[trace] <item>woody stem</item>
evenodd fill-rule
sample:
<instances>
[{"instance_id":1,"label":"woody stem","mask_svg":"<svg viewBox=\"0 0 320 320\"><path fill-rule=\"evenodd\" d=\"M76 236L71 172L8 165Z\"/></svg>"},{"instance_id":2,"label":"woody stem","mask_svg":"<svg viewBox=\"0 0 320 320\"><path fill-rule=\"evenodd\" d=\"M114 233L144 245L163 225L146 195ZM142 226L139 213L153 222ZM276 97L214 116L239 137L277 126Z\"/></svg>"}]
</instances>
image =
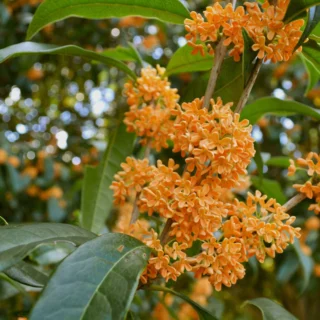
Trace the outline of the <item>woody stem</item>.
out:
<instances>
[{"instance_id":1,"label":"woody stem","mask_svg":"<svg viewBox=\"0 0 320 320\"><path fill-rule=\"evenodd\" d=\"M227 52L227 47L223 43L226 37L222 36L216 48L214 60L214 65L211 71L204 99L203 108L209 109L211 99L215 90L219 74L220 74L223 61ZM167 243L170 239L169 232L173 222L172 218L168 219L160 236L160 241L162 245ZM233 10L236 6L237 0L229 0L230 3L232 1Z\"/></svg>"},{"instance_id":2,"label":"woody stem","mask_svg":"<svg viewBox=\"0 0 320 320\"><path fill-rule=\"evenodd\" d=\"M214 61L214 65L211 71L204 99L203 109L204 108L208 109L210 105L210 101L212 97L215 90L218 78L221 71L222 64L227 52L227 47L222 43L226 40L225 36L222 36L216 48L215 52ZM232 2L233 9L235 9L237 1L238 0L229 0L229 2Z\"/></svg>"},{"instance_id":3,"label":"woody stem","mask_svg":"<svg viewBox=\"0 0 320 320\"><path fill-rule=\"evenodd\" d=\"M214 65L211 71L209 80L204 99L204 102L203 107L207 109L208 109L215 89L218 77L221 71L222 64L225 56L227 52L227 47L223 45L223 43L225 39L224 35L218 44L216 48L214 60Z\"/></svg>"},{"instance_id":4,"label":"woody stem","mask_svg":"<svg viewBox=\"0 0 320 320\"><path fill-rule=\"evenodd\" d=\"M298 194L291 199L285 204L283 206L286 210L287 211L291 210L291 209L297 205L305 199L306 199L306 195L302 193L300 193Z\"/></svg>"},{"instance_id":5,"label":"woody stem","mask_svg":"<svg viewBox=\"0 0 320 320\"><path fill-rule=\"evenodd\" d=\"M253 70L251 74L247 84L243 92L236 109L235 108L235 113L241 113L247 102L250 95L252 89L255 83L260 70L263 63L263 59L257 59Z\"/></svg>"}]
</instances>

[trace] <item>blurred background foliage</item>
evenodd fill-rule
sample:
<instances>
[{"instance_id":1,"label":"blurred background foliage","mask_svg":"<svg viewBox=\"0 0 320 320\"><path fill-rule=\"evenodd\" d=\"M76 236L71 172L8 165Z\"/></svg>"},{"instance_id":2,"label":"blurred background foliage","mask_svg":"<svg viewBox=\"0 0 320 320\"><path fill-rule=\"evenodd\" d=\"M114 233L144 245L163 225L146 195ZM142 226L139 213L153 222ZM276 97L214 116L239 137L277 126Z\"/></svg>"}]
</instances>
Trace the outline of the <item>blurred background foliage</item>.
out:
<instances>
[{"instance_id":1,"label":"blurred background foliage","mask_svg":"<svg viewBox=\"0 0 320 320\"><path fill-rule=\"evenodd\" d=\"M119 114L126 109L125 98L121 95L126 76L115 68L107 68L103 65L75 57L47 56L26 56L0 63L0 214L9 223L40 221L77 223L79 212L84 165L98 165ZM205 280L196 281L190 276L181 277L177 283L171 284L177 291L186 293L194 300L210 309L221 319L256 319L260 317L255 307L242 307L243 301L258 297L266 297L276 300L300 319L317 319L320 311L320 258L319 217L308 211L307 200L292 211L297 217L297 224L303 228L303 235L300 241L274 260L270 258L260 266L255 259L250 261L246 278L230 289L225 288L219 293L213 291ZM128 48L129 41L147 63L166 66L172 54L186 43L183 26L170 25L154 20L148 20L138 17L93 21L71 18L47 27L35 37L35 41L60 45L73 44L102 53L108 49L120 46ZM253 133L259 153L248 169L253 176L251 189L260 188L265 193L283 201L294 195L293 180L287 177L288 159L303 156L309 151L320 152L319 123L305 116L280 117L265 116L254 126ZM309 80L307 71L300 57L295 56L291 61L274 65L265 64L252 94L251 101L261 97L272 96L282 99L294 99L316 108L320 108L320 85L306 92ZM0 49L24 41L28 24L41 0L1 0L0 5ZM143 291L136 296L131 310L142 319L172 319L198 319L192 308L173 296ZM0 280L0 319L25 319L37 296L37 292L3 277ZM59 244L39 247L33 254L30 261L47 273L73 249L68 246ZM187 100L190 87L200 83L201 73L184 73L169 77L173 85L178 88L183 100ZM188 7L199 11L212 2L203 0L189 0ZM139 71L138 64L132 59L125 57L131 70ZM172 156L171 150L153 156L165 160ZM306 181L304 175L296 176L294 180ZM110 225L116 220L117 212L112 215ZM126 55L129 51L125 49L117 53ZM139 154L140 150L138 145L134 153Z\"/></svg>"}]
</instances>

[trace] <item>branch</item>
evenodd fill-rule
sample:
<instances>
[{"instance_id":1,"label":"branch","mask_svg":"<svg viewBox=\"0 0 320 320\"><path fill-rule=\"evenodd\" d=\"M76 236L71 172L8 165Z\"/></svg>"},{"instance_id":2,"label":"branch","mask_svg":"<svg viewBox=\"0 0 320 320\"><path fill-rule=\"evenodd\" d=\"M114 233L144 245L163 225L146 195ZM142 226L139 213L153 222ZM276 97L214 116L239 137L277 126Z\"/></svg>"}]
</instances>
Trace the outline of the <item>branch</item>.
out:
<instances>
[{"instance_id":1,"label":"branch","mask_svg":"<svg viewBox=\"0 0 320 320\"><path fill-rule=\"evenodd\" d=\"M286 210L287 211L291 210L291 209L297 205L305 199L306 199L306 195L302 193L300 193L298 194L291 199L285 204L283 206Z\"/></svg>"},{"instance_id":2,"label":"branch","mask_svg":"<svg viewBox=\"0 0 320 320\"><path fill-rule=\"evenodd\" d=\"M247 84L243 92L236 109L235 108L235 113L241 113L247 102L250 95L252 89L255 83L261 67L263 63L263 59L259 59L257 58L255 65Z\"/></svg>"},{"instance_id":3,"label":"branch","mask_svg":"<svg viewBox=\"0 0 320 320\"><path fill-rule=\"evenodd\" d=\"M167 220L165 225L160 236L160 241L161 245L164 245L170 241L172 237L169 234L169 232L173 223L173 218L172 220L171 218Z\"/></svg>"},{"instance_id":4,"label":"branch","mask_svg":"<svg viewBox=\"0 0 320 320\"><path fill-rule=\"evenodd\" d=\"M225 37L223 36L217 46L216 49L214 60L214 65L211 71L209 80L205 95L204 101L203 108L209 109L210 101L212 98L216 85L218 77L221 71L222 64L225 56L227 52L227 47L223 45L223 43L225 39Z\"/></svg>"},{"instance_id":5,"label":"branch","mask_svg":"<svg viewBox=\"0 0 320 320\"><path fill-rule=\"evenodd\" d=\"M270 5L272 5L277 6L278 4L278 0L269 0Z\"/></svg>"}]
</instances>

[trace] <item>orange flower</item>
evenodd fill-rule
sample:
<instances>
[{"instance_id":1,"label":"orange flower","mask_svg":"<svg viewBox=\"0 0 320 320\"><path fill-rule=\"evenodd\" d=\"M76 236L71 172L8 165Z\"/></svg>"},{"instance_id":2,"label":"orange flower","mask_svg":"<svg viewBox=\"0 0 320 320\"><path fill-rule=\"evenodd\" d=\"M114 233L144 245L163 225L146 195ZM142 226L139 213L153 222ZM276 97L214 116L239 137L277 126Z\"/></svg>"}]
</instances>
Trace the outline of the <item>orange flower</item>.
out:
<instances>
[{"instance_id":1,"label":"orange flower","mask_svg":"<svg viewBox=\"0 0 320 320\"><path fill-rule=\"evenodd\" d=\"M252 48L254 51L258 51L259 50L258 54L258 58L261 59L263 59L265 55L265 54L269 54L273 52L273 51L270 47L266 46L265 42L266 40L264 36L260 36L258 39L258 43L254 44L252 47Z\"/></svg>"},{"instance_id":2,"label":"orange flower","mask_svg":"<svg viewBox=\"0 0 320 320\"><path fill-rule=\"evenodd\" d=\"M171 110L174 109L179 98L177 94L177 90L170 88L170 84L164 74L166 70L157 66L157 70L150 67L142 69L141 76L136 83L130 82L126 83L124 94L128 97L127 101L130 107L130 111L126 113L124 122L127 126L128 132L135 132L140 137L145 137L141 142L145 144L148 138L151 139L151 146L158 151L168 147L167 141L172 132L173 124L171 117Z\"/></svg>"},{"instance_id":3,"label":"orange flower","mask_svg":"<svg viewBox=\"0 0 320 320\"><path fill-rule=\"evenodd\" d=\"M290 0L279 0L277 6L271 5L267 1L262 5L263 11L261 11L257 3L253 2L245 2L243 6L238 6L235 10L230 3L224 8L217 2L212 6L207 7L203 13L205 18L195 12L190 12L191 19L185 19L185 28L187 32L186 38L189 44L195 48L191 54L196 54L200 51L204 56L203 47L197 41L216 43L221 32L225 39L222 43L226 46L232 46L229 55L233 57L235 61L240 61L240 57L244 49L244 42L242 32L244 28L255 43L252 47L253 51L258 51L258 58L267 60L271 59L272 62L287 61L291 57L300 38L302 33L301 29L304 23L302 19L293 21L285 25L283 19ZM214 51L210 43L210 53ZM299 47L298 51L302 50Z\"/></svg>"}]
</instances>

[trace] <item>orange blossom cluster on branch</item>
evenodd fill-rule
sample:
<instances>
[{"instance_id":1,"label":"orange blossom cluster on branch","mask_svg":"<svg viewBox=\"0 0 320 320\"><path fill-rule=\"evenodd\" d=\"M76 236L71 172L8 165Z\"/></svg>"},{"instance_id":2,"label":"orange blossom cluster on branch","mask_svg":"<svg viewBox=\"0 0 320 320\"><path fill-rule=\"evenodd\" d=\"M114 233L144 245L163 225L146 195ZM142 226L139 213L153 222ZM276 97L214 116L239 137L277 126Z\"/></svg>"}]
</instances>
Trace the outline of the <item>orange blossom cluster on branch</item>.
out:
<instances>
[{"instance_id":1,"label":"orange blossom cluster on branch","mask_svg":"<svg viewBox=\"0 0 320 320\"><path fill-rule=\"evenodd\" d=\"M295 20L288 23L283 22L290 0L277 0L277 6L270 5L269 1L265 1L261 10L257 2L245 2L243 6L238 6L235 10L230 3L224 8L217 2L212 6L208 6L204 12L204 17L196 12L191 12L191 19L185 19L185 26L188 33L186 37L192 47L194 47L193 54L200 52L204 56L204 46L197 41L206 42L210 54L214 54L213 44L217 42L223 36L223 45L231 48L229 55L233 57L235 61L239 61L244 49L243 28L248 34L253 41L252 49L258 52L258 58L266 60L270 59L274 62L283 61L288 61L294 52L296 46L302 34L301 28L304 24L304 19ZM297 51L302 51L300 46Z\"/></svg>"},{"instance_id":2,"label":"orange blossom cluster on branch","mask_svg":"<svg viewBox=\"0 0 320 320\"><path fill-rule=\"evenodd\" d=\"M240 115L235 113L231 109L232 104L224 104L220 98L211 101L210 111L202 107L203 99L197 99L190 103L177 104L176 90L170 89L170 83L162 76L164 69L155 70L149 67L141 71L142 75L136 83L129 83L125 90L131 110L126 114L125 120L129 131L134 131L143 138L151 138L153 148L167 147L166 140L171 139L174 145L173 152L180 152L185 159L186 167L182 175L177 172L178 166L171 158L167 166L159 160L155 165L150 165L148 159L141 160L128 157L126 163L122 163L123 170L116 175L113 185L115 204L124 205L136 197L136 204L141 214L145 213L164 222L170 218L169 241L161 241L159 235L144 218L130 225L122 225L118 230L136 237L154 250L141 280L145 283L160 276L167 280L175 280L186 271L192 271L196 277L207 277L216 290L221 290L221 285L230 286L245 276L244 262L250 257L255 255L261 263L267 255L274 257L276 253L280 253L299 236L299 229L291 226L295 219L287 214L284 208L273 199L268 200L258 190L255 195L249 193L246 203L225 196L233 188L238 187L245 178L247 165L255 154L250 123L246 120L239 121ZM202 249L195 256L187 256L187 250L200 240ZM128 210L126 214L130 216L133 210ZM130 221L130 217L121 221Z\"/></svg>"}]
</instances>

